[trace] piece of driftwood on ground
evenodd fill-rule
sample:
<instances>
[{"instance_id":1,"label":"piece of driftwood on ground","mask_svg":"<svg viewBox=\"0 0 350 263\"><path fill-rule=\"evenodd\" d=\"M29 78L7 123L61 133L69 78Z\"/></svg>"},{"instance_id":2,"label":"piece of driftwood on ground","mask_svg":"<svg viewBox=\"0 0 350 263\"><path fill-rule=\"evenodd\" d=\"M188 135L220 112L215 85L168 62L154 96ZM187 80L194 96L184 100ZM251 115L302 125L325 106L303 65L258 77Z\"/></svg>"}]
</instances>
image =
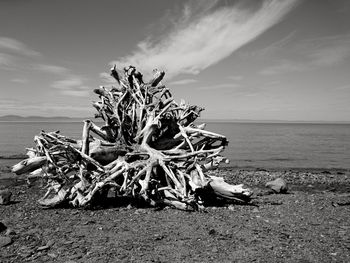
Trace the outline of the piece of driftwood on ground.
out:
<instances>
[{"instance_id":1,"label":"piece of driftwood on ground","mask_svg":"<svg viewBox=\"0 0 350 263\"><path fill-rule=\"evenodd\" d=\"M170 91L162 82L165 72L155 70L153 79L145 83L142 74L130 65L122 72L113 67L110 74L116 79L118 86L109 88L101 87L93 91L100 97L93 104L97 111L96 117L105 121L101 128L89 119L84 122L81 141L62 136L59 132L42 132L34 138L36 146L28 150L28 158L13 166L13 173L20 174L30 172L29 177L42 177L47 179L47 192L39 202L43 206L52 207L66 202L75 207L85 207L112 189L118 196L127 196L146 201L150 206L168 205L185 210L197 210L216 198L230 200L249 201L252 191L242 185L230 185L224 182L222 178L208 175L207 171L217 168L219 163L228 160L220 154L228 143L225 136L205 130L205 124L198 125L194 123L203 109L197 106L188 105L183 101L176 103Z\"/></svg>"}]
</instances>

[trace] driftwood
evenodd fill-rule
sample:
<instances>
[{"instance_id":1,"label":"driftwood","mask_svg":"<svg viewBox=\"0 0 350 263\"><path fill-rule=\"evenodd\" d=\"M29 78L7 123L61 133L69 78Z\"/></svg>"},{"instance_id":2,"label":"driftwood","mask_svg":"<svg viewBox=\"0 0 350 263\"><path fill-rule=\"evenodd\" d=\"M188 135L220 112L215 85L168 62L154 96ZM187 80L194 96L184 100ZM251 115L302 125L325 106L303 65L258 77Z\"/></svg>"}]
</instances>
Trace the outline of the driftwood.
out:
<instances>
[{"instance_id":1,"label":"driftwood","mask_svg":"<svg viewBox=\"0 0 350 263\"><path fill-rule=\"evenodd\" d=\"M89 119L84 122L81 140L75 140L62 135L58 132L43 132L34 138L36 147L28 150L29 158L13 166L12 172L19 174L31 172L27 177L42 177L47 179L47 193L38 201L41 205L51 207L67 202L74 207L86 207L97 197L113 189L118 196L127 196L146 201L150 206L168 205L185 210L195 210L204 206L213 199L238 200L246 202L252 194L251 190L240 185L229 185L221 178L208 175L207 171L217 168L219 164L227 159L220 154L228 143L225 136L204 130L205 124L198 125L194 123L203 108L189 105L182 101L176 104L169 89L161 83L165 73L155 69L153 79L144 83L142 74L130 65L122 72L113 67L110 72L119 86L110 88L101 87L93 91L99 96L99 100L92 103L97 111L96 117L105 121L101 128Z\"/></svg>"}]
</instances>

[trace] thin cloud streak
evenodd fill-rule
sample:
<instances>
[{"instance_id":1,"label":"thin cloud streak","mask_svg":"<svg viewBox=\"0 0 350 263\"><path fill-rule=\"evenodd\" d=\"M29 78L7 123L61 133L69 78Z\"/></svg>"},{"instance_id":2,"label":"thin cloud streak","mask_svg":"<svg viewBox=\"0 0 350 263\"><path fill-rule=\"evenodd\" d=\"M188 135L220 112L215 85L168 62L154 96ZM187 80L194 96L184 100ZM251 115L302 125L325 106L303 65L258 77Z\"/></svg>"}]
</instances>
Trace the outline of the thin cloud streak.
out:
<instances>
[{"instance_id":1,"label":"thin cloud streak","mask_svg":"<svg viewBox=\"0 0 350 263\"><path fill-rule=\"evenodd\" d=\"M45 112L55 112L56 115L61 115L61 113L65 113L67 115L70 113L74 113L68 116L73 117L80 113L84 113L86 114L90 112L91 108L90 106L74 105L62 105L50 103L29 104L22 101L10 100L0 100L0 109L3 114L17 114L22 116L35 115L39 115L43 116L46 115ZM31 114L21 114L24 112L31 112Z\"/></svg>"},{"instance_id":2,"label":"thin cloud streak","mask_svg":"<svg viewBox=\"0 0 350 263\"><path fill-rule=\"evenodd\" d=\"M295 39L296 31L292 31L292 32L288 34L284 37L272 43L266 47L252 51L246 52L248 51L243 52L239 52L239 55L244 58L247 57L257 59L257 58L262 59L270 56L276 53L277 52L283 52L283 49L285 49L287 45Z\"/></svg>"},{"instance_id":3,"label":"thin cloud streak","mask_svg":"<svg viewBox=\"0 0 350 263\"><path fill-rule=\"evenodd\" d=\"M243 80L243 76L239 75L230 75L232 76L228 76L228 79L236 81L240 81Z\"/></svg>"},{"instance_id":4,"label":"thin cloud streak","mask_svg":"<svg viewBox=\"0 0 350 263\"><path fill-rule=\"evenodd\" d=\"M0 67L2 68L6 68L10 67L13 62L13 58L9 55L8 54L0 53Z\"/></svg>"},{"instance_id":5,"label":"thin cloud streak","mask_svg":"<svg viewBox=\"0 0 350 263\"><path fill-rule=\"evenodd\" d=\"M24 84L28 82L28 79L24 78L15 78L10 80L13 82L16 83Z\"/></svg>"},{"instance_id":6,"label":"thin cloud streak","mask_svg":"<svg viewBox=\"0 0 350 263\"><path fill-rule=\"evenodd\" d=\"M293 51L296 57L300 58L298 61L289 59L290 60L284 59L275 64L264 69L259 72L262 75L272 75L312 70L325 67L330 67L342 63L350 58L350 35L340 35L336 36L333 36L311 39L298 43Z\"/></svg>"},{"instance_id":7,"label":"thin cloud streak","mask_svg":"<svg viewBox=\"0 0 350 263\"><path fill-rule=\"evenodd\" d=\"M65 78L65 79L53 82L50 86L54 88L60 90L61 93L65 95L71 96L84 97L89 95L90 88L83 85L83 79L77 76L69 76Z\"/></svg>"},{"instance_id":8,"label":"thin cloud streak","mask_svg":"<svg viewBox=\"0 0 350 263\"><path fill-rule=\"evenodd\" d=\"M33 50L23 43L15 39L4 37L0 37L0 59L0 69L8 69L24 71L28 72L37 71L41 73L52 74L62 79L51 83L51 87L58 90L61 94L69 96L84 97L88 96L90 88L84 85L84 78L74 74L67 68L51 64L40 63L45 58L40 53ZM9 81L22 84L28 82L28 79L20 78L14 78ZM30 60L28 63L28 56Z\"/></svg>"},{"instance_id":9,"label":"thin cloud streak","mask_svg":"<svg viewBox=\"0 0 350 263\"><path fill-rule=\"evenodd\" d=\"M335 90L342 91L350 90L350 85L342 85L344 86L340 86L336 88L335 89Z\"/></svg>"},{"instance_id":10,"label":"thin cloud streak","mask_svg":"<svg viewBox=\"0 0 350 263\"><path fill-rule=\"evenodd\" d=\"M116 82L116 80L109 74L105 72L101 72L99 75L99 76L103 82L110 84L115 84Z\"/></svg>"},{"instance_id":11,"label":"thin cloud streak","mask_svg":"<svg viewBox=\"0 0 350 263\"><path fill-rule=\"evenodd\" d=\"M67 74L69 70L67 68L59 66L47 64L34 64L33 67L33 69L44 72L54 74Z\"/></svg>"},{"instance_id":12,"label":"thin cloud streak","mask_svg":"<svg viewBox=\"0 0 350 263\"><path fill-rule=\"evenodd\" d=\"M278 64L271 66L265 68L259 72L259 74L268 76L270 75L274 75L287 73L292 72L300 72L305 71L310 69L309 65L303 63L287 60L282 60Z\"/></svg>"},{"instance_id":13,"label":"thin cloud streak","mask_svg":"<svg viewBox=\"0 0 350 263\"><path fill-rule=\"evenodd\" d=\"M293 9L298 1L294 0L289 1L265 0L255 11L251 8L243 7L243 2L238 3L239 5L219 7L215 10L211 7L206 10L193 6L186 6L179 22L180 26L174 26L166 36L154 42L147 40L140 42L136 51L131 55L123 58L117 61L113 61L112 64L123 65L133 64L146 72L150 72L155 67L168 71L168 77L173 77L178 74L185 73L196 74L210 66L215 64L232 54L236 50L253 40L263 33L268 29L282 20L285 15ZM198 2L197 6L202 6L204 2ZM199 9L199 14L193 13Z\"/></svg>"},{"instance_id":14,"label":"thin cloud streak","mask_svg":"<svg viewBox=\"0 0 350 263\"><path fill-rule=\"evenodd\" d=\"M223 84L209 85L210 86L197 87L198 90L215 90L231 88L236 88L241 86L241 85L233 83L221 83Z\"/></svg>"},{"instance_id":15,"label":"thin cloud streak","mask_svg":"<svg viewBox=\"0 0 350 263\"><path fill-rule=\"evenodd\" d=\"M198 82L197 80L193 79L181 79L183 80L173 81L168 83L168 85L185 85L192 84Z\"/></svg>"},{"instance_id":16,"label":"thin cloud streak","mask_svg":"<svg viewBox=\"0 0 350 263\"><path fill-rule=\"evenodd\" d=\"M41 54L40 53L29 48L24 44L16 39L4 37L0 37L0 48L1 50L5 50L9 52L14 53L18 55L34 56L38 56Z\"/></svg>"},{"instance_id":17,"label":"thin cloud streak","mask_svg":"<svg viewBox=\"0 0 350 263\"><path fill-rule=\"evenodd\" d=\"M63 79L51 83L51 87L60 91L61 94L69 96L80 97L87 97L89 94L91 89L84 85L84 78L70 73L70 70L64 67L48 64L33 64L34 69L47 73L55 74L63 78Z\"/></svg>"}]
</instances>

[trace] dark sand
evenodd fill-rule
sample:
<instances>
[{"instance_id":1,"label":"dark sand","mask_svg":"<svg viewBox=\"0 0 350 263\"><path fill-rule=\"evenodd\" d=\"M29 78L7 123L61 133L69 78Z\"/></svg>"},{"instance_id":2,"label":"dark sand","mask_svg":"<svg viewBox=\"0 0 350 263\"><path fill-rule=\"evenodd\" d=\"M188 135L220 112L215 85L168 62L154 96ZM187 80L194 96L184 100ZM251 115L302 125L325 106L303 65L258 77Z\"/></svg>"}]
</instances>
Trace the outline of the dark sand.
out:
<instances>
[{"instance_id":1,"label":"dark sand","mask_svg":"<svg viewBox=\"0 0 350 263\"><path fill-rule=\"evenodd\" d=\"M107 208L91 210L85 210L65 208L55 209L42 209L35 203L43 194L39 181L32 187L24 186L22 177L12 177L8 167L19 160L0 160L0 187L10 189L13 194L13 202L9 205L0 205L0 221L16 232L11 235L13 243L0 249L0 262L350 262L350 172L343 170L270 170L245 169L239 168L219 170L215 173L225 177L228 183L244 183L252 187L255 192L251 205L230 205L219 207L209 207L203 212L186 212L168 208L162 210L115 205ZM277 177L283 177L289 184L290 189L288 194L268 194L263 186L268 181ZM3 231L0 236L5 236ZM50 241L49 246L44 246Z\"/></svg>"}]
</instances>

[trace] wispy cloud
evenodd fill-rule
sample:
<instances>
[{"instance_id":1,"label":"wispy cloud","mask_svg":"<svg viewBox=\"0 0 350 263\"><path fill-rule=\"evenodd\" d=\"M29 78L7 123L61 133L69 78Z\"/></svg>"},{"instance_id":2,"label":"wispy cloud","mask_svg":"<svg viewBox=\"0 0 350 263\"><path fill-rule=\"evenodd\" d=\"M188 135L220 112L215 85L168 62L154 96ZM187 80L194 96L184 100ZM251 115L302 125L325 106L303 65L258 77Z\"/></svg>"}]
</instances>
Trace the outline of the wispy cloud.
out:
<instances>
[{"instance_id":1,"label":"wispy cloud","mask_svg":"<svg viewBox=\"0 0 350 263\"><path fill-rule=\"evenodd\" d=\"M0 53L0 67L6 67L4 68L10 67L13 61L13 60L12 56L8 55L9 54Z\"/></svg>"},{"instance_id":2,"label":"wispy cloud","mask_svg":"<svg viewBox=\"0 0 350 263\"><path fill-rule=\"evenodd\" d=\"M139 43L136 51L131 55L125 57L113 62L119 65L127 65L131 64L140 68L145 72L150 72L155 67L167 70L170 77L183 73L190 73L195 74L227 57L241 47L256 38L268 29L283 19L286 14L295 6L297 0L286 1L272 0L266 0L261 2L249 2L254 4L254 6L249 6L246 1L240 1L232 5L219 6L215 5L218 1L214 1L213 4L207 5L208 2L197 1L195 5L186 5L182 13L177 20L178 24L169 29L167 34L157 39L145 40Z\"/></svg>"},{"instance_id":3,"label":"wispy cloud","mask_svg":"<svg viewBox=\"0 0 350 263\"><path fill-rule=\"evenodd\" d=\"M90 88L86 86L84 86L84 81L81 77L75 76L71 76L62 80L56 81L51 84L51 87L60 90L61 93L65 95L73 96L84 97L89 95Z\"/></svg>"},{"instance_id":4,"label":"wispy cloud","mask_svg":"<svg viewBox=\"0 0 350 263\"><path fill-rule=\"evenodd\" d=\"M324 67L334 66L343 62L350 58L350 35L338 35L336 36L331 36L319 38L316 38L305 40L295 45L295 47L290 50L297 59L281 59L279 62L260 71L260 74L265 75L270 75L281 74L291 72L312 70Z\"/></svg>"},{"instance_id":5,"label":"wispy cloud","mask_svg":"<svg viewBox=\"0 0 350 263\"><path fill-rule=\"evenodd\" d=\"M285 50L285 47L289 44L295 39L296 31L292 31L284 37L273 42L267 46L263 48L258 49L251 51L245 51L239 52L239 55L243 57L253 57L254 59L261 58L269 57L277 52Z\"/></svg>"},{"instance_id":6,"label":"wispy cloud","mask_svg":"<svg viewBox=\"0 0 350 263\"><path fill-rule=\"evenodd\" d=\"M31 49L21 42L15 39L6 37L0 37L0 48L1 50L5 50L12 53L19 55L34 56L38 56L41 54L40 53Z\"/></svg>"},{"instance_id":7,"label":"wispy cloud","mask_svg":"<svg viewBox=\"0 0 350 263\"><path fill-rule=\"evenodd\" d=\"M301 42L296 47L298 51L309 58L314 66L331 66L342 62L350 58L350 33L345 35L338 35L322 37L318 38L308 39Z\"/></svg>"},{"instance_id":8,"label":"wispy cloud","mask_svg":"<svg viewBox=\"0 0 350 263\"><path fill-rule=\"evenodd\" d=\"M71 73L70 70L64 67L50 64L34 64L33 68L40 71L53 74L58 76L63 79L55 81L51 83L51 87L60 91L61 94L69 96L81 97L85 97L89 95L91 88L85 85L86 79L80 76Z\"/></svg>"},{"instance_id":9,"label":"wispy cloud","mask_svg":"<svg viewBox=\"0 0 350 263\"><path fill-rule=\"evenodd\" d=\"M232 76L228 76L228 79L236 81L239 81L243 79L243 76L237 75L230 75Z\"/></svg>"},{"instance_id":10,"label":"wispy cloud","mask_svg":"<svg viewBox=\"0 0 350 263\"><path fill-rule=\"evenodd\" d=\"M350 90L350 84L341 86L335 88L335 90L343 91L348 90Z\"/></svg>"},{"instance_id":11,"label":"wispy cloud","mask_svg":"<svg viewBox=\"0 0 350 263\"><path fill-rule=\"evenodd\" d=\"M51 83L51 87L59 91L61 94L69 96L75 96L79 97L88 96L90 88L85 83L86 79L71 72L68 68L48 63L42 63L45 61L45 57L38 52L33 50L23 43L15 39L4 37L0 37L0 67L3 69L11 69L23 72L30 72L33 76L33 71L37 71L40 73L52 74L58 80ZM18 83L25 83L29 80L21 77L17 77L8 80Z\"/></svg>"},{"instance_id":12,"label":"wispy cloud","mask_svg":"<svg viewBox=\"0 0 350 263\"><path fill-rule=\"evenodd\" d=\"M6 107L10 105L15 105L19 103L19 100L11 98L0 98L0 106L5 107Z\"/></svg>"},{"instance_id":13,"label":"wispy cloud","mask_svg":"<svg viewBox=\"0 0 350 263\"><path fill-rule=\"evenodd\" d=\"M10 114L17 114L25 116L32 115L39 115L44 116L46 113L50 115L55 114L61 115L61 114L72 117L80 115L89 115L91 109L90 105L78 105L60 104L43 102L41 103L35 102L37 103L31 103L25 102L21 100L5 98L6 99L0 99L0 110L3 115ZM25 114L29 112L31 114Z\"/></svg>"},{"instance_id":14,"label":"wispy cloud","mask_svg":"<svg viewBox=\"0 0 350 263\"><path fill-rule=\"evenodd\" d=\"M198 81L195 79L181 79L183 80L173 81L168 83L168 85L186 85L195 83Z\"/></svg>"},{"instance_id":15,"label":"wispy cloud","mask_svg":"<svg viewBox=\"0 0 350 263\"><path fill-rule=\"evenodd\" d=\"M257 86L248 84L234 83L221 83L219 84L212 84L212 85L196 87L197 90L204 92L208 91L211 92L218 92L228 94L233 97L237 96L242 97L252 97L257 96L262 93L265 88L266 90L266 85L261 86Z\"/></svg>"},{"instance_id":16,"label":"wispy cloud","mask_svg":"<svg viewBox=\"0 0 350 263\"><path fill-rule=\"evenodd\" d=\"M336 64L340 63L350 57L350 42L346 44L339 46L333 46L320 48L316 50L310 54L310 58L312 59L312 63L316 66L332 66Z\"/></svg>"},{"instance_id":17,"label":"wispy cloud","mask_svg":"<svg viewBox=\"0 0 350 263\"><path fill-rule=\"evenodd\" d=\"M28 79L24 78L15 78L11 79L11 81L17 83L24 84L28 82Z\"/></svg>"},{"instance_id":18,"label":"wispy cloud","mask_svg":"<svg viewBox=\"0 0 350 263\"><path fill-rule=\"evenodd\" d=\"M223 83L221 84L217 84L205 86L197 87L198 90L216 90L223 89L227 89L231 88L229 89L240 87L240 85L235 83Z\"/></svg>"},{"instance_id":19,"label":"wispy cloud","mask_svg":"<svg viewBox=\"0 0 350 263\"><path fill-rule=\"evenodd\" d=\"M33 69L48 73L57 74L66 74L70 71L67 68L60 66L48 64L34 64L33 67Z\"/></svg>"},{"instance_id":20,"label":"wispy cloud","mask_svg":"<svg viewBox=\"0 0 350 263\"><path fill-rule=\"evenodd\" d=\"M80 78L75 77L71 77L63 80L55 81L51 86L57 89L65 89L78 86L81 86L83 82Z\"/></svg>"},{"instance_id":21,"label":"wispy cloud","mask_svg":"<svg viewBox=\"0 0 350 263\"><path fill-rule=\"evenodd\" d=\"M115 83L116 83L116 80L109 74L105 72L101 72L99 75L99 76L103 82L110 84Z\"/></svg>"},{"instance_id":22,"label":"wispy cloud","mask_svg":"<svg viewBox=\"0 0 350 263\"><path fill-rule=\"evenodd\" d=\"M302 71L310 69L309 68L307 64L293 61L289 60L281 60L279 63L265 68L260 71L260 74L263 75L274 75L286 73L291 72L295 72Z\"/></svg>"}]
</instances>

